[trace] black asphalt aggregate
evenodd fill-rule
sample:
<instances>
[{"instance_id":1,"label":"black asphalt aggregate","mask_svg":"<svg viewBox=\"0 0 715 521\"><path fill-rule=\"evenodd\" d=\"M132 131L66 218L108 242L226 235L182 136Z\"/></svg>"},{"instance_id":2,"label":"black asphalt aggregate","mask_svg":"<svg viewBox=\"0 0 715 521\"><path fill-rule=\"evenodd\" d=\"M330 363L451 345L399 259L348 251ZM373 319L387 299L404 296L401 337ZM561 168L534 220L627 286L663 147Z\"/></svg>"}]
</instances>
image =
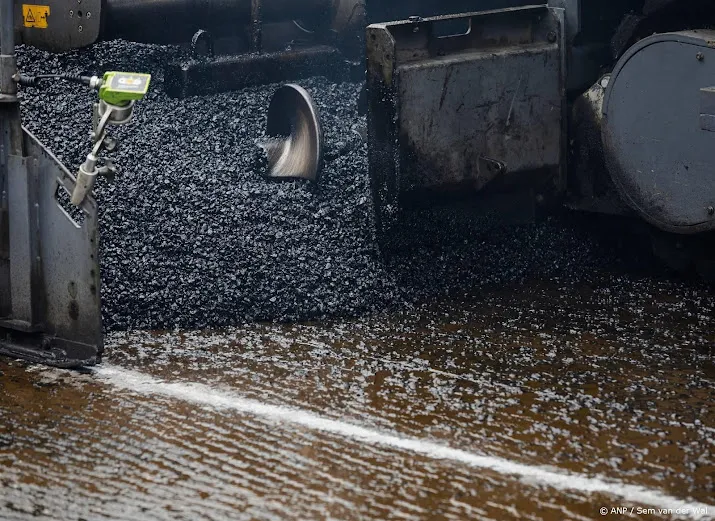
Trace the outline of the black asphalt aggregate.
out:
<instances>
[{"instance_id":1,"label":"black asphalt aggregate","mask_svg":"<svg viewBox=\"0 0 715 521\"><path fill-rule=\"evenodd\" d=\"M150 94L137 105L132 123L112 130L121 143L112 156L120 171L115 181L99 180L95 190L100 209L101 263L104 325L107 330L222 327L260 320L293 321L368 313L437 298L474 296L483 285L518 284L528 276L580 280L596 275L601 267L616 262L587 232L569 220L546 219L534 224L505 228L482 227L478 221L466 226L446 215L425 218L425 232L438 238L435 246L411 249L385 262L377 249L368 175L367 148L354 131L367 123L357 110L359 83L333 84L319 77L298 82L312 94L320 111L326 142L326 164L318 187L302 181L277 182L264 179L257 157L257 140L264 136L266 109L277 84L182 100L169 98L163 91L162 65L182 56L178 48L114 41L59 55L19 46L18 63L23 73L70 73L99 74L113 69L152 73ZM22 93L23 123L45 143L74 172L90 150L91 106L97 95L84 87L63 82L45 82L42 89L27 88Z\"/></svg>"}]
</instances>

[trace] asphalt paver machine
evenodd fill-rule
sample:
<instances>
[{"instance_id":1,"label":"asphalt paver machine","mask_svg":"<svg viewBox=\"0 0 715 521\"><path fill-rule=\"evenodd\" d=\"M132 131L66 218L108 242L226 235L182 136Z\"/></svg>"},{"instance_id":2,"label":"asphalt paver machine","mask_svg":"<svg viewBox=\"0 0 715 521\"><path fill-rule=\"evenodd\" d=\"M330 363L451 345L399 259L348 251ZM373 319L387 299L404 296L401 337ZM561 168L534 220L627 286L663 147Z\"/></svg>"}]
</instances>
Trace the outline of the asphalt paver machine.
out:
<instances>
[{"instance_id":1,"label":"asphalt paver machine","mask_svg":"<svg viewBox=\"0 0 715 521\"><path fill-rule=\"evenodd\" d=\"M33 4L4 0L0 12L0 352L56 366L96 364L102 353L97 207L91 191L94 178L115 168L100 156L114 145L110 127L130 120L133 104L145 93L150 79L143 74L114 72L97 77L66 76L54 79L79 82L98 90L92 142L85 163L73 173L21 125L17 88L52 78L26 77L15 67L14 46L17 41L52 51L65 51L112 38L186 45L190 56L167 64L164 73L167 94L182 97L319 75L338 80L366 81L365 98L370 175L379 237L386 251L404 234L404 218L414 209L456 199L499 213L565 206L588 212L629 216L646 225L661 256L677 267L693 263L704 273L712 270L715 216L715 5L711 0L551 0L535 5L519 0L425 0L389 2L370 0L39 0ZM318 127L310 139L320 140Z\"/></svg>"}]
</instances>

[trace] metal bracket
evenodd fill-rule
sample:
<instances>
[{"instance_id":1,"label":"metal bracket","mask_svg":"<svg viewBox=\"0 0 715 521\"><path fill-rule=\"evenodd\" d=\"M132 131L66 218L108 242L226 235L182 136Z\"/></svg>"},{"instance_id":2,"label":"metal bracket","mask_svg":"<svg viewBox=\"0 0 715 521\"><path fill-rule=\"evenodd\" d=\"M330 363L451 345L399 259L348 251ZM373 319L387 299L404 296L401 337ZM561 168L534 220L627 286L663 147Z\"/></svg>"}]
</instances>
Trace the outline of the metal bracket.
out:
<instances>
[{"instance_id":1,"label":"metal bracket","mask_svg":"<svg viewBox=\"0 0 715 521\"><path fill-rule=\"evenodd\" d=\"M212 60L194 60L187 62L176 62L168 64L164 70L166 92L172 97L182 98L197 95L203 95L240 89L252 86L300 79L306 77L323 75L334 81L346 81L351 79L353 71L339 51L332 47L318 45L284 51L235 55ZM359 73L365 74L361 66Z\"/></svg>"},{"instance_id":2,"label":"metal bracket","mask_svg":"<svg viewBox=\"0 0 715 521\"><path fill-rule=\"evenodd\" d=\"M17 85L13 78L14 72L16 69L16 59L14 55L0 55L0 103L15 102L17 101Z\"/></svg>"},{"instance_id":3,"label":"metal bracket","mask_svg":"<svg viewBox=\"0 0 715 521\"><path fill-rule=\"evenodd\" d=\"M191 50L191 57L196 60L209 59L213 59L215 55L215 49L213 37L210 32L200 29L193 35L190 48Z\"/></svg>"},{"instance_id":4,"label":"metal bracket","mask_svg":"<svg viewBox=\"0 0 715 521\"><path fill-rule=\"evenodd\" d=\"M255 53L262 52L263 28L263 0L251 0L251 32L250 51Z\"/></svg>"},{"instance_id":5,"label":"metal bracket","mask_svg":"<svg viewBox=\"0 0 715 521\"><path fill-rule=\"evenodd\" d=\"M38 182L34 175L36 168L28 168L32 163L32 158L9 155L7 167L7 187L10 204L9 225L10 294L12 305L12 316L15 322L25 330L33 329L40 320L42 304L40 298L41 292L39 238L39 216L37 212L38 204L34 188Z\"/></svg>"},{"instance_id":6,"label":"metal bracket","mask_svg":"<svg viewBox=\"0 0 715 521\"><path fill-rule=\"evenodd\" d=\"M715 132L715 87L709 87L700 89L700 129L711 132Z\"/></svg>"},{"instance_id":7,"label":"metal bracket","mask_svg":"<svg viewBox=\"0 0 715 521\"><path fill-rule=\"evenodd\" d=\"M559 8L564 10L566 40L571 43L577 35L581 32L582 25L581 8L581 0L548 0L548 6L554 8Z\"/></svg>"}]
</instances>

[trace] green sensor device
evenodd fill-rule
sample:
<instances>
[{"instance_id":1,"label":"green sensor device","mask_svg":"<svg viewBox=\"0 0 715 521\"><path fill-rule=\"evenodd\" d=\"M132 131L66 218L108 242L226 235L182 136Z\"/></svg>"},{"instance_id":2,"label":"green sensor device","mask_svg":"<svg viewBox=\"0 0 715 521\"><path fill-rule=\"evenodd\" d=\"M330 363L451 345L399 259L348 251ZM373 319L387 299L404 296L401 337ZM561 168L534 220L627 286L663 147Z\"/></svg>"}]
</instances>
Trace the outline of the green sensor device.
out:
<instances>
[{"instance_id":1,"label":"green sensor device","mask_svg":"<svg viewBox=\"0 0 715 521\"><path fill-rule=\"evenodd\" d=\"M122 106L126 105L133 101L142 99L146 95L150 83L151 75L147 74L126 72L111 71L104 74L102 84L99 90L99 98L108 103L113 105Z\"/></svg>"}]
</instances>

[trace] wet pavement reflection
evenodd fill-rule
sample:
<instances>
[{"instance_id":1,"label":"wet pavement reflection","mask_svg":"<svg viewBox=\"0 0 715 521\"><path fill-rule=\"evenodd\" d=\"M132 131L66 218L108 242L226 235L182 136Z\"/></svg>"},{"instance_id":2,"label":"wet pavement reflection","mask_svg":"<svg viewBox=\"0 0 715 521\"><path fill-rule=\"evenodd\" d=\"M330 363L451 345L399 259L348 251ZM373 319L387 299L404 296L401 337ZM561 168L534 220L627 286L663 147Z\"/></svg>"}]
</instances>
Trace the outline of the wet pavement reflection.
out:
<instances>
[{"instance_id":1,"label":"wet pavement reflection","mask_svg":"<svg viewBox=\"0 0 715 521\"><path fill-rule=\"evenodd\" d=\"M679 516L657 512L658 508L683 507L683 518L715 519L715 363L714 290L670 281L616 276L584 287L536 280L519 288L485 290L465 301L442 302L389 315L318 324L286 325L267 324L214 332L135 332L110 334L104 366L83 374L0 360L0 519L447 519L541 520L590 519L671 519ZM599 508L626 507L627 512L600 514Z\"/></svg>"}]
</instances>

